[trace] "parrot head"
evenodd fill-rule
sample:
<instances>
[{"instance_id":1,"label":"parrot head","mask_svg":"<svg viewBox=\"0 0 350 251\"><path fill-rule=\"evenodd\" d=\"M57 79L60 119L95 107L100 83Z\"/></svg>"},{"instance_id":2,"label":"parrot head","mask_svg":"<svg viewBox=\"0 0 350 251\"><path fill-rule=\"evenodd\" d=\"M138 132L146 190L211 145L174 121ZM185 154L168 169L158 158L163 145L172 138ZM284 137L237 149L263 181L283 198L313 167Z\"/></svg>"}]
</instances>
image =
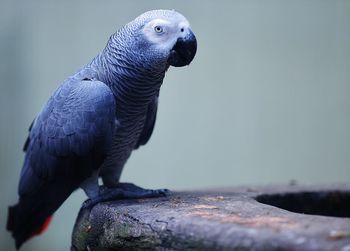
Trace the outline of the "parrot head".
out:
<instances>
[{"instance_id":1,"label":"parrot head","mask_svg":"<svg viewBox=\"0 0 350 251\"><path fill-rule=\"evenodd\" d=\"M149 42L154 45L155 49L167 56L168 60L167 59L168 64L177 67L185 66L190 64L196 54L197 46L196 38L191 29L189 23L185 17L179 13L173 10L171 11L167 11L163 10L161 15L152 19L145 24L142 31ZM146 13L143 15L147 15L147 11Z\"/></svg>"},{"instance_id":2,"label":"parrot head","mask_svg":"<svg viewBox=\"0 0 350 251\"><path fill-rule=\"evenodd\" d=\"M189 65L195 56L197 48L197 43L195 35L192 31L189 23L183 15L173 10L153 10L144 13L128 24L121 30L121 33L125 33L125 29L128 33L128 38L132 37L131 41L132 45L131 50L138 53L143 58L165 64L167 67L171 65L172 66L179 67Z\"/></svg>"}]
</instances>

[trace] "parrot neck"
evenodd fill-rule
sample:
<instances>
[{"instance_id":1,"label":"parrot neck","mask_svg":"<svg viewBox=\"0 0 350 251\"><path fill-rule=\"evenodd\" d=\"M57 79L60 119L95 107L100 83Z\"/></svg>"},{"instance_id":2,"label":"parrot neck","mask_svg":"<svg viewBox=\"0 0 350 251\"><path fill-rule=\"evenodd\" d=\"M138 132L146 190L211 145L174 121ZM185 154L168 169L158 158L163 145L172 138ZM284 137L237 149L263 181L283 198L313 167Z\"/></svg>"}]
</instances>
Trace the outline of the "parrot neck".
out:
<instances>
[{"instance_id":1,"label":"parrot neck","mask_svg":"<svg viewBox=\"0 0 350 251\"><path fill-rule=\"evenodd\" d=\"M94 60L93 64L97 64L99 79L100 80L108 85L114 94L118 108L117 111L117 115L118 119L128 118L143 115L146 111L149 104L159 92L162 83L165 75L166 67L159 67L159 65L146 61L143 57L125 49L113 48L107 46L105 50Z\"/></svg>"}]
</instances>

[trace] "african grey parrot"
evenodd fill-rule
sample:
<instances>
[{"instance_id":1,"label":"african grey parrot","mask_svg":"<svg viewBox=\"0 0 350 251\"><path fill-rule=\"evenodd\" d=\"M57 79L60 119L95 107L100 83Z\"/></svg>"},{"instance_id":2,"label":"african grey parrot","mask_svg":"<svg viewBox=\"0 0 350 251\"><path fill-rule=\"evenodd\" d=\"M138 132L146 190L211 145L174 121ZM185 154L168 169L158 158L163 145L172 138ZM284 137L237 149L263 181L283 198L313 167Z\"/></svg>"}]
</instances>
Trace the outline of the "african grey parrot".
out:
<instances>
[{"instance_id":1,"label":"african grey parrot","mask_svg":"<svg viewBox=\"0 0 350 251\"><path fill-rule=\"evenodd\" d=\"M52 214L58 209L71 193L79 187L83 188L89 199L82 205L88 207L102 201L106 201L118 198L134 198L162 196L166 194L166 189L151 190L141 188L130 183L120 183L119 180L123 167L133 150L147 143L152 133L155 124L159 93L165 74L170 65L178 67L190 64L196 54L197 42L188 22L184 16L173 10L154 10L144 13L112 35L103 51L90 62L75 74L64 81L50 98L30 127L28 137L23 149L26 153L18 188L19 202L9 208L7 227L15 239L17 248L34 235L41 233L49 224ZM102 177L103 186L98 186L98 177Z\"/></svg>"}]
</instances>

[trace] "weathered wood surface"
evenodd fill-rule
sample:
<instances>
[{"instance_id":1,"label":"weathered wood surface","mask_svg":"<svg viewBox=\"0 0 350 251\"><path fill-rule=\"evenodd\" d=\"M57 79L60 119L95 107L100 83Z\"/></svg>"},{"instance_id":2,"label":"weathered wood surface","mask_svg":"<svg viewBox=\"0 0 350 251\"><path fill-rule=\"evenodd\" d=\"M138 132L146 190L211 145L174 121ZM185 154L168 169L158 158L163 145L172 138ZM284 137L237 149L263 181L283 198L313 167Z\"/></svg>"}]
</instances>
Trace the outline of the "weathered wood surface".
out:
<instances>
[{"instance_id":1,"label":"weathered wood surface","mask_svg":"<svg viewBox=\"0 0 350 251\"><path fill-rule=\"evenodd\" d=\"M165 198L121 201L117 201L98 204L90 211L85 210L80 212L73 231L72 240L72 250L313 250L317 251L328 250L350 251L350 217L350 211L346 215L347 210L350 206L349 196L350 190L350 185L334 186L304 186L295 185L291 186L246 187L204 191L176 192ZM345 217L331 217L293 213L282 209L257 202L256 197L260 195L278 194L279 195L299 193L317 194L321 192L320 200L325 199L328 191L332 191L331 198L335 204L334 210L341 208L345 210ZM300 200L298 209L308 208L308 201ZM316 210L324 204L329 204L328 200L316 205Z\"/></svg>"}]
</instances>

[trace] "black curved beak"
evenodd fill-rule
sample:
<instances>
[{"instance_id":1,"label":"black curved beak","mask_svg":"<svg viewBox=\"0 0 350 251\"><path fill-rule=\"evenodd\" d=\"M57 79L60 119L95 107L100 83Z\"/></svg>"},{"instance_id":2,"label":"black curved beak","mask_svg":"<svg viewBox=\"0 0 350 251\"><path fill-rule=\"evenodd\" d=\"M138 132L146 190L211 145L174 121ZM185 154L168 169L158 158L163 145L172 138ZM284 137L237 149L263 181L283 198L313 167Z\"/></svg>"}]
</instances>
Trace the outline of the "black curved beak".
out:
<instances>
[{"instance_id":1,"label":"black curved beak","mask_svg":"<svg viewBox=\"0 0 350 251\"><path fill-rule=\"evenodd\" d=\"M171 48L170 54L168 60L169 65L176 66L174 67L179 67L187 65L189 65L193 59L196 53L197 47L197 43L196 38L192 31L190 31L188 35L186 35L183 39L182 37L178 38L176 43L172 49Z\"/></svg>"}]
</instances>

